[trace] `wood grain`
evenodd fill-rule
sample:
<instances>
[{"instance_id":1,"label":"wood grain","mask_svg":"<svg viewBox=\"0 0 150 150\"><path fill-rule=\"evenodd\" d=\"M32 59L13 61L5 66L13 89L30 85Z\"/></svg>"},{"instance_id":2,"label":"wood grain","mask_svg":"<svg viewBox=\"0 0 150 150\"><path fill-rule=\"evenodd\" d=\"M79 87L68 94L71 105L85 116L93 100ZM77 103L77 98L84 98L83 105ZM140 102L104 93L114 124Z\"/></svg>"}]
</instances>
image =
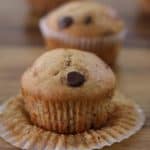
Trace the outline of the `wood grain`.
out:
<instances>
[{"instance_id":1,"label":"wood grain","mask_svg":"<svg viewBox=\"0 0 150 150\"><path fill-rule=\"evenodd\" d=\"M13 4L8 0L0 0L0 45L21 45L25 46L29 45L32 46L43 45L43 41L38 26L38 22L39 18L33 15L32 15L30 7L26 0L13 0ZM125 46L144 47L150 48L150 16L148 16L142 15L140 8L139 0L96 0L109 5L115 8L123 19L125 21L127 33L127 36L124 43Z\"/></svg>"},{"instance_id":2,"label":"wood grain","mask_svg":"<svg viewBox=\"0 0 150 150\"><path fill-rule=\"evenodd\" d=\"M115 70L117 76L118 84L118 88L126 95L130 97L134 100L141 105L147 117L147 119L143 129L138 133L132 137L118 144L113 145L111 148L106 148L103 150L139 150L137 149L144 150L149 150L150 144L150 87L150 51L147 49L125 49L122 50L119 58L118 65ZM0 47L0 57L1 55L0 64L0 101L4 100L18 93L20 86L20 78L25 69L42 53L44 52L43 48L21 47L20 48L16 47L12 48ZM0 138L0 150L17 150L5 142Z\"/></svg>"}]
</instances>

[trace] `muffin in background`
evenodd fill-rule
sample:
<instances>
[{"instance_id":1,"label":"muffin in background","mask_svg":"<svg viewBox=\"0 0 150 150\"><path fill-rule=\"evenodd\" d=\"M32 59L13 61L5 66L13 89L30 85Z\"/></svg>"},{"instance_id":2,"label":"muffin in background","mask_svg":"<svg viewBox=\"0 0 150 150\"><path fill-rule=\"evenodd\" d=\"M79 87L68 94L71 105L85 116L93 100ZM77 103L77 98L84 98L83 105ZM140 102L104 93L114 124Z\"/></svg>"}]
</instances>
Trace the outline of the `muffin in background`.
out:
<instances>
[{"instance_id":1,"label":"muffin in background","mask_svg":"<svg viewBox=\"0 0 150 150\"><path fill-rule=\"evenodd\" d=\"M68 1L73 1L71 0L28 0L28 2L31 6L31 8L36 15L43 15L50 11L51 10L55 8Z\"/></svg>"},{"instance_id":2,"label":"muffin in background","mask_svg":"<svg viewBox=\"0 0 150 150\"><path fill-rule=\"evenodd\" d=\"M68 48L76 48L81 50L88 51L92 52L96 54L105 61L108 65L114 65L116 61L118 55L118 51L121 45L122 40L124 36L124 27L123 22L118 16L116 12L110 7L101 4L97 2L89 1L75 1L66 4L54 10L46 16L40 20L40 28L44 38L47 46L49 50L55 48L59 48L63 47Z\"/></svg>"},{"instance_id":3,"label":"muffin in background","mask_svg":"<svg viewBox=\"0 0 150 150\"><path fill-rule=\"evenodd\" d=\"M58 49L50 51L44 54L38 59L35 62L24 74L22 78L22 95L24 96L24 100L26 109L30 116L32 123L36 125L45 129L59 133L79 133L85 131L89 129L98 129L104 125L111 115L114 110L114 106L111 100L113 96L115 87L115 77L113 73L109 67L95 55L91 53L70 49Z\"/></svg>"}]
</instances>

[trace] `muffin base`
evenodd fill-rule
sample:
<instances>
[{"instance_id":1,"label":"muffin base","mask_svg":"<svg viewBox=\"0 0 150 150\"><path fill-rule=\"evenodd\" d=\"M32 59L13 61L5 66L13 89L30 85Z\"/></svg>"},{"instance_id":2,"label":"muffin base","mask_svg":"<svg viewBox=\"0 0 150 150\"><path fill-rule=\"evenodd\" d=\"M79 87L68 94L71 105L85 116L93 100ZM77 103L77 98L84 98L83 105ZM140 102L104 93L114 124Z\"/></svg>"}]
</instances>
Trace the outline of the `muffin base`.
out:
<instances>
[{"instance_id":1,"label":"muffin base","mask_svg":"<svg viewBox=\"0 0 150 150\"><path fill-rule=\"evenodd\" d=\"M1 106L4 107L0 115L0 136L5 140L11 144L19 148L24 149L34 149L38 150L57 149L61 149L65 150L72 149L85 149L83 150L100 149L105 146L109 146L116 142L120 142L123 140L128 138L139 130L140 130L144 123L145 118L143 113L137 104L131 103L128 99L118 94L113 98L116 100L116 104L118 108L111 118L107 123L106 126L98 130L91 130L78 134L59 134L41 129L31 124L29 117L26 113L24 109L24 105L23 98L20 96L12 98L9 103L5 106Z\"/></svg>"},{"instance_id":2,"label":"muffin base","mask_svg":"<svg viewBox=\"0 0 150 150\"><path fill-rule=\"evenodd\" d=\"M92 128L93 129L98 129L103 126L104 126L107 121L111 116L115 108L113 104L108 98L104 98L103 101L96 99L91 101L90 99L86 99L82 98L77 100L76 99L72 99L71 101L67 100L62 101L48 100L36 97L25 92L27 90L21 90L23 91L25 107L28 113L33 124L46 130L52 131L61 134L74 134L83 132L88 130Z\"/></svg>"}]
</instances>

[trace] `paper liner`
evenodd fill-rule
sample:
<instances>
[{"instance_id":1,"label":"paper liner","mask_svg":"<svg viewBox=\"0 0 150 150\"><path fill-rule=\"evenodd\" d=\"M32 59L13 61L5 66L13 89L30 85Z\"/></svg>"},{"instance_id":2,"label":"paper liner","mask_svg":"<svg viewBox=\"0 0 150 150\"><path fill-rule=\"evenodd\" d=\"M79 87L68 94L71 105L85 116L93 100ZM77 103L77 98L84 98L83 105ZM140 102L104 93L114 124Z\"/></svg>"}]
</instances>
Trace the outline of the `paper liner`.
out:
<instances>
[{"instance_id":1,"label":"paper liner","mask_svg":"<svg viewBox=\"0 0 150 150\"><path fill-rule=\"evenodd\" d=\"M34 124L45 129L59 133L65 134L74 133L80 133L89 129L92 127L94 129L100 128L108 119L109 115L110 116L114 109L114 106L106 97L104 101L98 100L94 100L94 102L90 100L84 100L82 99L77 101L75 98L75 100L67 101L48 101L43 99L39 99L36 97L32 96L28 96L27 92L23 92L24 94L24 101L26 108L26 109L29 113L31 119Z\"/></svg>"},{"instance_id":2,"label":"paper liner","mask_svg":"<svg viewBox=\"0 0 150 150\"><path fill-rule=\"evenodd\" d=\"M24 110L23 100L21 96L14 98L5 108L4 112L0 116L0 136L8 142L17 147L22 149L43 150L55 150L53 149L60 150L58 149L65 150L73 150L84 149L82 150L100 149L105 146L109 146L114 143L119 142L129 137L137 132L143 126L145 118L139 106L134 103L128 102L128 100L121 96L117 95L115 98L117 107L118 108L111 119L107 123L104 127L98 130L90 130L86 132L78 134L67 135L63 134L57 134L53 132L47 131L32 125L29 120L28 116Z\"/></svg>"}]
</instances>

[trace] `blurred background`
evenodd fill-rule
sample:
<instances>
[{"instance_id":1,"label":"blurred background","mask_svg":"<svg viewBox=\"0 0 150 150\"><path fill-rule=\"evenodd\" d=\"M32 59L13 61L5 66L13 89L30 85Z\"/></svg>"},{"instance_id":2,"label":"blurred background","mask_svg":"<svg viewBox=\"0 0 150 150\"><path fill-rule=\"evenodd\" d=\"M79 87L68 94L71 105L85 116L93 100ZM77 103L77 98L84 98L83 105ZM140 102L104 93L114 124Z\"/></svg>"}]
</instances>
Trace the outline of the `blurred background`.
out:
<instances>
[{"instance_id":1,"label":"blurred background","mask_svg":"<svg viewBox=\"0 0 150 150\"><path fill-rule=\"evenodd\" d=\"M0 5L0 45L5 45L34 46L42 46L43 44L43 40L41 36L37 25L38 19L39 18L35 17L31 11L31 8L27 0L13 0L13 2L10 2L10 0L0 0L1 4ZM150 48L150 16L145 13L143 13L143 9L142 2L140 1L148 1L150 0L97 0L99 1L106 4L110 5L118 11L120 15L125 21L126 23L126 27L128 31L124 44L127 47L143 47ZM149 8L150 10L150 6L149 4Z\"/></svg>"},{"instance_id":2,"label":"blurred background","mask_svg":"<svg viewBox=\"0 0 150 150\"><path fill-rule=\"evenodd\" d=\"M127 31L127 34L123 44L123 48L124 47L119 56L117 67L115 71L117 78L118 86L120 90L124 92L125 95L129 96L138 103L143 109L147 117L147 120L143 129L134 137L119 144L115 144L112 148L104 149L107 150L139 150L137 149L145 150L149 150L150 144L150 93L150 27L150 0L96 0L111 6L116 9L125 22ZM26 69L26 68L30 66L35 59L45 51L43 48L44 46L44 41L38 27L38 23L39 17L33 13L31 8L27 0L0 0L0 103L13 95L16 95L20 90L20 80L21 76ZM0 150L16 150L16 149L0 139Z\"/></svg>"}]
</instances>

